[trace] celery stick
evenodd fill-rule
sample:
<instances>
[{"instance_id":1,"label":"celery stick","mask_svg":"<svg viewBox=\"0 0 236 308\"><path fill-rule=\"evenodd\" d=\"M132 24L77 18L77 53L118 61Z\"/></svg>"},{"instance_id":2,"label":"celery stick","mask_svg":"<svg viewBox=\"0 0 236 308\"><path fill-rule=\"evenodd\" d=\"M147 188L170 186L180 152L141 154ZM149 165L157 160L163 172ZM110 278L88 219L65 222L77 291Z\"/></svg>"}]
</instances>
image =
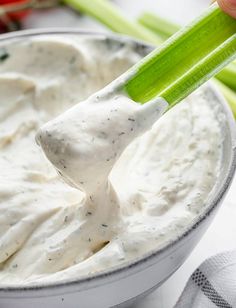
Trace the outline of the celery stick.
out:
<instances>
[{"instance_id":1,"label":"celery stick","mask_svg":"<svg viewBox=\"0 0 236 308\"><path fill-rule=\"evenodd\" d=\"M217 80L218 79L233 90L236 90L236 65L235 63L231 63L230 65L226 67L226 68L216 75Z\"/></svg>"},{"instance_id":2,"label":"celery stick","mask_svg":"<svg viewBox=\"0 0 236 308\"><path fill-rule=\"evenodd\" d=\"M225 68L215 76L219 80L214 80L219 87L222 93L230 106L235 118L236 118L236 93L233 91L236 91L236 62L234 61ZM144 13L139 17L138 21L145 26L161 36L165 39L174 34L180 27L168 21L163 19L158 16L151 13Z\"/></svg>"},{"instance_id":3,"label":"celery stick","mask_svg":"<svg viewBox=\"0 0 236 308\"><path fill-rule=\"evenodd\" d=\"M236 93L233 91L231 89L221 82L215 79L214 81L219 87L222 93L228 102L233 113L236 120Z\"/></svg>"},{"instance_id":4,"label":"celery stick","mask_svg":"<svg viewBox=\"0 0 236 308\"><path fill-rule=\"evenodd\" d=\"M175 33L181 28L177 25L158 16L148 12L145 12L138 18L138 22L144 26L151 30L160 36L165 40Z\"/></svg>"},{"instance_id":5,"label":"celery stick","mask_svg":"<svg viewBox=\"0 0 236 308\"><path fill-rule=\"evenodd\" d=\"M89 15L93 17L101 22L113 31L129 35L157 45L161 43L163 39L165 39L172 34L177 31L179 27L176 25L150 13L144 13L140 18L140 23L136 22L132 22L127 19L117 7L110 3L106 0L95 0L91 1L83 0L64 0L64 2L72 7L77 10L80 10ZM223 76L227 76L228 72ZM141 22L143 25L142 27Z\"/></svg>"},{"instance_id":6,"label":"celery stick","mask_svg":"<svg viewBox=\"0 0 236 308\"><path fill-rule=\"evenodd\" d=\"M65 3L77 10L80 10L85 13L93 17L98 20L112 30L116 32L126 34L143 40L157 45L161 43L162 39L166 39L168 35L172 35L176 31L178 30L178 26L171 23L162 19L161 18L150 13L146 13L140 17L140 23L134 22L129 21L122 13L118 8L111 4L106 0L93 0L92 2L85 0L65 0ZM224 74L224 71L218 78L225 79L229 80L229 73L227 69ZM229 99L232 107L232 100L235 95L232 91L231 95L227 94L227 98ZM235 75L232 75L232 80L236 79ZM234 73L230 69L230 74ZM144 26L140 25L143 24ZM148 27L150 30L149 32Z\"/></svg>"},{"instance_id":7,"label":"celery stick","mask_svg":"<svg viewBox=\"0 0 236 308\"><path fill-rule=\"evenodd\" d=\"M214 75L220 71L223 67L236 58L236 20L227 15L214 4L198 19L172 37L146 57L142 61L132 68L127 79L124 83L124 89L132 99L138 102L144 103L152 99L157 96L163 97L171 106L177 103Z\"/></svg>"},{"instance_id":8,"label":"celery stick","mask_svg":"<svg viewBox=\"0 0 236 308\"><path fill-rule=\"evenodd\" d=\"M175 33L179 28L179 26L168 21L152 13L145 12L139 17L138 21L145 26L150 29L154 32L163 37L163 39L166 39ZM214 77L218 79L233 90L235 90L236 92L236 62L233 62Z\"/></svg>"},{"instance_id":9,"label":"celery stick","mask_svg":"<svg viewBox=\"0 0 236 308\"><path fill-rule=\"evenodd\" d=\"M102 23L115 32L122 33L127 35L132 36L150 43L157 45L161 43L162 39L151 31L135 21L129 21L123 14L120 9L111 3L106 0L64 0L64 4L65 3L75 9L83 12L93 17Z\"/></svg>"}]
</instances>

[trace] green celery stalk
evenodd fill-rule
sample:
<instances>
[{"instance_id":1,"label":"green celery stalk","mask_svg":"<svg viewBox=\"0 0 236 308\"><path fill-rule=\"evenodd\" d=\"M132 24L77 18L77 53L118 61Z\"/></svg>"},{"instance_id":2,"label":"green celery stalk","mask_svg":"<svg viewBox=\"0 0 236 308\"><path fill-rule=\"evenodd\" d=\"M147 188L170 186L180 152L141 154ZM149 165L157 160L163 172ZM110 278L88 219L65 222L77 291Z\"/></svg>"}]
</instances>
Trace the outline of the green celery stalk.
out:
<instances>
[{"instance_id":1,"label":"green celery stalk","mask_svg":"<svg viewBox=\"0 0 236 308\"><path fill-rule=\"evenodd\" d=\"M230 107L233 113L235 118L236 118L236 93L224 84L221 82L215 79L214 82L219 88L226 99L227 100Z\"/></svg>"},{"instance_id":2,"label":"green celery stalk","mask_svg":"<svg viewBox=\"0 0 236 308\"><path fill-rule=\"evenodd\" d=\"M101 22L113 31L129 35L157 45L158 45L165 39L170 36L178 30L179 26L174 24L159 17L151 13L145 13L139 18L139 22L133 22L128 20L122 13L120 9L111 3L106 0L95 0L91 1L83 0L64 0L64 2L72 7L77 10L79 10L93 17ZM226 79L229 74L227 69L226 72L222 72L222 78ZM236 78L236 72L235 74L235 80Z\"/></svg>"},{"instance_id":3,"label":"green celery stalk","mask_svg":"<svg viewBox=\"0 0 236 308\"><path fill-rule=\"evenodd\" d=\"M214 79L215 84L219 87L221 91L228 103L234 115L236 120L236 93L233 91L236 91L236 62L234 61L226 67L215 76L218 80ZM138 21L145 26L161 36L165 39L177 32L179 28L179 26L161 18L158 16L151 13L144 13L139 17Z\"/></svg>"},{"instance_id":4,"label":"green celery stalk","mask_svg":"<svg viewBox=\"0 0 236 308\"><path fill-rule=\"evenodd\" d=\"M137 22L135 21L129 21L123 14L121 10L110 2L106 0L64 0L64 3L75 9L85 13L93 17L102 23L115 32L125 34L151 43L155 45L159 45L162 41L162 40L159 36Z\"/></svg>"},{"instance_id":5,"label":"green celery stalk","mask_svg":"<svg viewBox=\"0 0 236 308\"><path fill-rule=\"evenodd\" d=\"M231 63L230 65L226 67L226 68L216 75L217 80L218 79L233 90L236 91L236 65L235 63Z\"/></svg>"},{"instance_id":6,"label":"green celery stalk","mask_svg":"<svg viewBox=\"0 0 236 308\"><path fill-rule=\"evenodd\" d=\"M218 6L214 4L199 18L191 24L181 30L131 69L130 76L124 85L124 89L132 99L138 102L144 103L158 96L162 97L172 106L177 103L210 78L221 70L225 66L236 58L236 20L221 11ZM132 76L132 71L135 72Z\"/></svg>"},{"instance_id":7,"label":"green celery stalk","mask_svg":"<svg viewBox=\"0 0 236 308\"><path fill-rule=\"evenodd\" d=\"M152 13L146 12L145 12L138 18L138 22L140 23L160 36L163 37L164 40L168 39L171 35L175 34L180 28L180 26L160 17L157 15ZM218 79L232 89L236 91L236 63L234 60L234 62L230 64L214 77Z\"/></svg>"},{"instance_id":8,"label":"green celery stalk","mask_svg":"<svg viewBox=\"0 0 236 308\"><path fill-rule=\"evenodd\" d=\"M171 36L179 30L180 28L179 26L156 15L152 13L146 12L145 12L138 18L138 22L160 36L165 40Z\"/></svg>"}]
</instances>

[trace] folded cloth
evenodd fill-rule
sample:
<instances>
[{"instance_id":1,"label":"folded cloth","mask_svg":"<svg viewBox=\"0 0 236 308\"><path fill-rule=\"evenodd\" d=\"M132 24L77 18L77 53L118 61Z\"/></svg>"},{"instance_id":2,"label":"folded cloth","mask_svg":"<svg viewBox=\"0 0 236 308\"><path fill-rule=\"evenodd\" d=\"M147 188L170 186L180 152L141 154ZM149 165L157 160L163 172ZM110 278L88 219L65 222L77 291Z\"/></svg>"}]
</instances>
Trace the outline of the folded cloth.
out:
<instances>
[{"instance_id":1,"label":"folded cloth","mask_svg":"<svg viewBox=\"0 0 236 308\"><path fill-rule=\"evenodd\" d=\"M174 308L214 308L218 307L225 308L236 308L236 250L218 254L208 259L200 265L190 277L184 290Z\"/></svg>"}]
</instances>

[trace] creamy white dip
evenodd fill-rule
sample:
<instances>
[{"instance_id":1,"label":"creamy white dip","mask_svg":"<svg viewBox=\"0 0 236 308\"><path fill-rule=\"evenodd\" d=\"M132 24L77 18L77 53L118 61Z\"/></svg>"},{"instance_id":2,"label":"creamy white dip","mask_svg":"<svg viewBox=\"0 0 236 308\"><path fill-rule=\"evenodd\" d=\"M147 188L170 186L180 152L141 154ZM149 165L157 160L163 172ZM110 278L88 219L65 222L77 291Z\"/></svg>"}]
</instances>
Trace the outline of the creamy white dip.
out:
<instances>
[{"instance_id":1,"label":"creamy white dip","mask_svg":"<svg viewBox=\"0 0 236 308\"><path fill-rule=\"evenodd\" d=\"M222 133L211 104L206 99L202 89L167 113L152 126L161 112L154 102L140 106L121 94L105 97L100 92L84 103L80 103L59 117L55 117L104 86L141 58L129 44L112 43L108 40L96 40L85 38L44 37L10 45L2 52L3 56L0 65L0 217L0 285L23 284L57 281L76 278L104 270L141 256L145 253L161 247L180 234L202 211L217 180L220 168ZM46 157L34 140L37 131L37 140L45 151ZM54 118L39 130L42 124ZM47 158L55 165L56 171Z\"/></svg>"}]
</instances>

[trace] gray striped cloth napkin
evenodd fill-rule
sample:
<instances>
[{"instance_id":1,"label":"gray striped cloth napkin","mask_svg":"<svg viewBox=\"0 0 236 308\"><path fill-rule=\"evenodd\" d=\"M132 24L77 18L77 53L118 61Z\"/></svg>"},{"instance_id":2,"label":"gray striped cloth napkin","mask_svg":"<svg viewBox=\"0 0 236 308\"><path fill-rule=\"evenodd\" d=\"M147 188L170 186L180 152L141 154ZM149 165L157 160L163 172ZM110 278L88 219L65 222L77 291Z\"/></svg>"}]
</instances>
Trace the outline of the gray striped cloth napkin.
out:
<instances>
[{"instance_id":1,"label":"gray striped cloth napkin","mask_svg":"<svg viewBox=\"0 0 236 308\"><path fill-rule=\"evenodd\" d=\"M204 262L195 271L191 276L183 292L174 308L214 308L218 307L223 308L236 308L236 250L232 251L221 253L208 259Z\"/></svg>"}]
</instances>

